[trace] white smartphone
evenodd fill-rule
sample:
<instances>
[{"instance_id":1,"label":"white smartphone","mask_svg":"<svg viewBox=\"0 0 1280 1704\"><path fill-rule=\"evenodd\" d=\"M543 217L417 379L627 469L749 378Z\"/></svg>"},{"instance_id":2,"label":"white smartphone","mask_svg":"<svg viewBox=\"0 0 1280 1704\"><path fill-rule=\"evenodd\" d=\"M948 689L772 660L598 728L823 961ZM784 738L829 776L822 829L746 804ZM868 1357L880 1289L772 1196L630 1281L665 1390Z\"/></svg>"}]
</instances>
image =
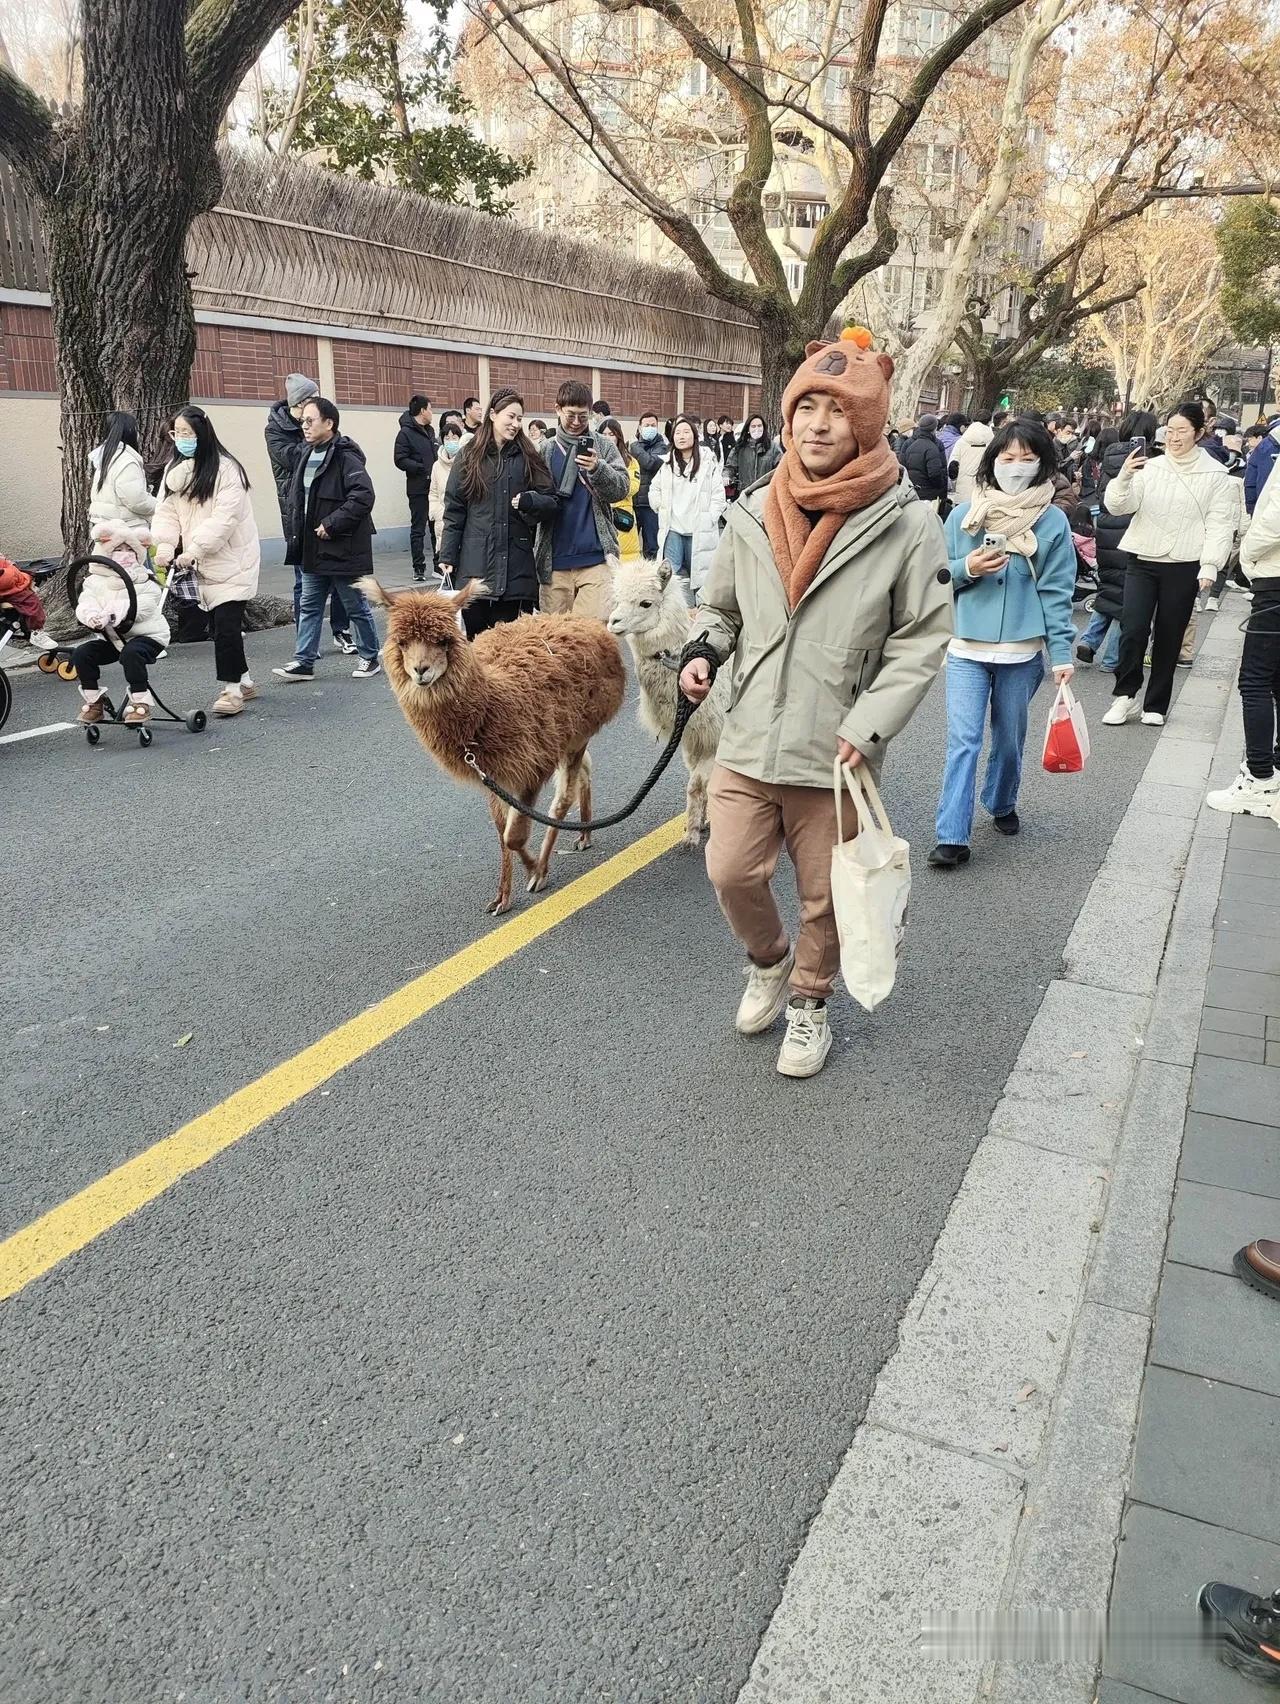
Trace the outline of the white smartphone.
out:
<instances>
[{"instance_id":1,"label":"white smartphone","mask_svg":"<svg viewBox=\"0 0 1280 1704\"><path fill-rule=\"evenodd\" d=\"M983 550L995 551L1001 554L1006 554L1006 534L995 532L985 532L983 538Z\"/></svg>"}]
</instances>

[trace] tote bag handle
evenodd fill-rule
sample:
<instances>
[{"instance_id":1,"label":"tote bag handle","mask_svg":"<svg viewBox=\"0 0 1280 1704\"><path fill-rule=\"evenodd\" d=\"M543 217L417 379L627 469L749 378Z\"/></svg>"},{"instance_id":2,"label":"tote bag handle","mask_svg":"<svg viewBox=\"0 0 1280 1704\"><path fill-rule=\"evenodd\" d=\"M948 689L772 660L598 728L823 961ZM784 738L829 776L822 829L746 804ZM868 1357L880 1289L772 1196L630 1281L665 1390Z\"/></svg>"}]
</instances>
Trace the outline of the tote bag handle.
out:
<instances>
[{"instance_id":1,"label":"tote bag handle","mask_svg":"<svg viewBox=\"0 0 1280 1704\"><path fill-rule=\"evenodd\" d=\"M875 782L865 761L857 766L842 764L838 756L833 763L833 781L836 803L837 844L843 846L842 776L854 804L860 831L874 830L892 838L893 831Z\"/></svg>"}]
</instances>

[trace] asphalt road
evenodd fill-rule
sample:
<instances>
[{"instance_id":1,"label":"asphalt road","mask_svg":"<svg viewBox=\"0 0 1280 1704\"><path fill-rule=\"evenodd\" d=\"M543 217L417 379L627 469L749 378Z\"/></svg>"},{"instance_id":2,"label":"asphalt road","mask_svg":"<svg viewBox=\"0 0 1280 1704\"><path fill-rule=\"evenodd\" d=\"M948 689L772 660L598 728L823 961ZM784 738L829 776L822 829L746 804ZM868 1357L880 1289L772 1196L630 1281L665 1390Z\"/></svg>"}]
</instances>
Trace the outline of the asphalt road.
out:
<instances>
[{"instance_id":1,"label":"asphalt road","mask_svg":"<svg viewBox=\"0 0 1280 1704\"><path fill-rule=\"evenodd\" d=\"M9 1504L0 1532L0 1693L8 1704L164 1700L728 1700L734 1697L853 1429L1082 901L1149 754L1155 731L1098 728L1110 677L1083 677L1096 754L1085 776L1049 778L1034 763L1049 694L1037 700L1019 840L978 827L972 866L951 876L925 870L944 736L940 689L889 757L885 797L915 851L910 936L898 991L871 1017L841 997L832 1008L839 1044L823 1077L798 1085L774 1074L775 1037L747 1044L731 1031L740 967L698 861L672 853L623 882L0 1306L0 1464ZM249 639L264 695L243 717L197 736L160 729L149 752L115 729L93 750L72 730L0 746L6 890L0 1237L11 1232L486 931L498 860L485 803L435 772L403 723L384 679L361 683L333 656L314 687L270 682L291 635ZM653 758L629 705L595 750L598 808L626 796ZM559 885L676 812L683 786L674 770L630 823L553 868ZM8 733L74 716L74 687L23 673ZM212 697L209 649L175 649L157 680L184 710Z\"/></svg>"}]
</instances>

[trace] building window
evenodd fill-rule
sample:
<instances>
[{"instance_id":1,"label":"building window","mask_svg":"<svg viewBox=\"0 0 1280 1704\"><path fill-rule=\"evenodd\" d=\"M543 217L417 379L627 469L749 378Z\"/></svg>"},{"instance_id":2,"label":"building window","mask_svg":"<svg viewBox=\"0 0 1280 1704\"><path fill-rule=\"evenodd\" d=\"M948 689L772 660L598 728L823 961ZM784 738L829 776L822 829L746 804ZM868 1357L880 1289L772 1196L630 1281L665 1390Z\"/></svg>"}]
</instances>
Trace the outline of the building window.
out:
<instances>
[{"instance_id":1,"label":"building window","mask_svg":"<svg viewBox=\"0 0 1280 1704\"><path fill-rule=\"evenodd\" d=\"M686 99L697 99L707 96L709 85L709 69L700 61L696 61L685 70L678 87L679 94Z\"/></svg>"},{"instance_id":2,"label":"building window","mask_svg":"<svg viewBox=\"0 0 1280 1704\"><path fill-rule=\"evenodd\" d=\"M828 203L821 199L789 199L787 203L787 222L794 228L810 230L819 226L829 211Z\"/></svg>"},{"instance_id":3,"label":"building window","mask_svg":"<svg viewBox=\"0 0 1280 1704\"><path fill-rule=\"evenodd\" d=\"M788 288L793 295L798 295L803 285L806 268L806 262L795 259L788 259L785 263L785 271Z\"/></svg>"}]
</instances>

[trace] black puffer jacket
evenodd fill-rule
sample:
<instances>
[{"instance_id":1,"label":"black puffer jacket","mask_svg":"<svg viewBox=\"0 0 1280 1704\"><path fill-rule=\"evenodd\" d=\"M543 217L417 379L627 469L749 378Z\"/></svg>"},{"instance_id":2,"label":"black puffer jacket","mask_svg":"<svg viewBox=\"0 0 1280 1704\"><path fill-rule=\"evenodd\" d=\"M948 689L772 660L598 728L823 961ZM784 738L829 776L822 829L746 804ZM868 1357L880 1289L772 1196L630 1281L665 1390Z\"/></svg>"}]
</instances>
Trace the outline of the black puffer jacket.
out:
<instances>
[{"instance_id":1,"label":"black puffer jacket","mask_svg":"<svg viewBox=\"0 0 1280 1704\"><path fill-rule=\"evenodd\" d=\"M276 486L283 531L288 537L292 483L299 456L306 448L301 424L291 415L287 399L272 404L264 434L269 458Z\"/></svg>"},{"instance_id":2,"label":"black puffer jacket","mask_svg":"<svg viewBox=\"0 0 1280 1704\"><path fill-rule=\"evenodd\" d=\"M305 446L296 466L289 496L286 563L302 566L306 571L349 580L372 572L372 541L375 531L371 516L376 495L365 465L364 453L353 440L340 434L332 439L308 491L305 487L305 474L310 452ZM320 540L315 529L323 524L328 537Z\"/></svg>"},{"instance_id":3,"label":"black puffer jacket","mask_svg":"<svg viewBox=\"0 0 1280 1704\"><path fill-rule=\"evenodd\" d=\"M918 497L924 501L934 501L947 495L948 484L946 456L935 433L918 428L900 449L899 458Z\"/></svg>"},{"instance_id":4,"label":"black puffer jacket","mask_svg":"<svg viewBox=\"0 0 1280 1704\"><path fill-rule=\"evenodd\" d=\"M438 454L438 443L434 429L430 426L421 426L407 409L400 417L393 455L394 463L406 476L406 491L409 496L428 494L431 472Z\"/></svg>"},{"instance_id":5,"label":"black puffer jacket","mask_svg":"<svg viewBox=\"0 0 1280 1704\"><path fill-rule=\"evenodd\" d=\"M460 588L473 578L487 584L491 598L537 600L539 588L535 549L537 524L554 520L559 505L554 491L531 488L525 457L518 443L505 445L501 454L486 457L487 489L482 497L470 500L463 491L466 453L456 458L446 485L438 561L452 567L454 584ZM520 511L512 509L512 500L521 498Z\"/></svg>"},{"instance_id":6,"label":"black puffer jacket","mask_svg":"<svg viewBox=\"0 0 1280 1704\"><path fill-rule=\"evenodd\" d=\"M1112 515L1105 507L1106 488L1122 467L1129 453L1129 439L1108 446L1103 455L1098 475L1097 496L1102 506L1095 523L1097 565L1099 586L1094 605L1095 613L1114 619L1120 619L1125 575L1132 558L1123 548L1123 540L1131 519L1128 515Z\"/></svg>"}]
</instances>

